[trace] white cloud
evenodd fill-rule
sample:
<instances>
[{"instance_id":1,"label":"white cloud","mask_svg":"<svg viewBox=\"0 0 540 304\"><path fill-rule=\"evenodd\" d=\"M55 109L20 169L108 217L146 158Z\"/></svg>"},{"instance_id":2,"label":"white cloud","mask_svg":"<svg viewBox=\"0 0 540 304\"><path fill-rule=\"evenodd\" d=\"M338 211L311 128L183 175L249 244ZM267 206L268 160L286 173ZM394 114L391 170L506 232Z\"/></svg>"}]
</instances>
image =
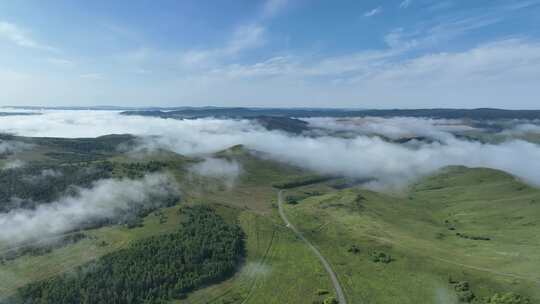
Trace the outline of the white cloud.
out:
<instances>
[{"instance_id":1,"label":"white cloud","mask_svg":"<svg viewBox=\"0 0 540 304\"><path fill-rule=\"evenodd\" d=\"M536 134L540 134L540 124L526 123L521 123L523 124L518 124L511 128L512 129L505 130L501 133L503 134L508 135L521 135Z\"/></svg>"},{"instance_id":2,"label":"white cloud","mask_svg":"<svg viewBox=\"0 0 540 304\"><path fill-rule=\"evenodd\" d=\"M392 30L383 37L385 41L390 48L403 50L418 49L428 49L439 44L450 41L458 37L479 29L498 23L502 20L500 17L488 16L479 16L468 18L455 18L440 20L435 25L428 27L421 27L414 30L406 30L402 27Z\"/></svg>"},{"instance_id":3,"label":"white cloud","mask_svg":"<svg viewBox=\"0 0 540 304\"><path fill-rule=\"evenodd\" d=\"M193 105L296 106L304 105L325 107L346 106L381 108L390 107L482 107L535 108L538 103L535 97L540 94L538 83L540 67L540 43L529 40L511 39L481 44L469 49L452 52L440 52L421 55L408 56L409 48L406 39L397 41L392 48L354 53L337 56L303 56L291 55L279 56L248 64L233 63L229 64L221 63L202 68L196 64L187 75L178 75L174 77L160 77L156 81L120 83L105 81L85 81L79 77L54 79L43 75L22 74L11 71L0 71L0 82L4 84L0 94L0 101L6 104L68 104L75 102L87 105L113 103L127 105L151 105L157 102L163 105ZM151 78L160 72L152 70Z\"/></svg>"},{"instance_id":4,"label":"white cloud","mask_svg":"<svg viewBox=\"0 0 540 304\"><path fill-rule=\"evenodd\" d=\"M432 11L445 10L450 8L454 6L455 4L453 1L449 0L439 0L441 1L436 1L427 8Z\"/></svg>"},{"instance_id":5,"label":"white cloud","mask_svg":"<svg viewBox=\"0 0 540 304\"><path fill-rule=\"evenodd\" d=\"M374 74L380 71L383 66L396 65L405 62L401 57L412 50L426 49L474 30L500 22L497 18L479 17L477 18L455 19L444 22L435 26L420 30L408 31L402 28L394 29L384 36L384 41L388 44L388 49L368 50L339 56L315 58L308 56L283 56L273 57L263 61L248 65L235 64L223 65L211 71L215 73L223 73L229 76L275 76L279 75L316 76L330 76L340 74L348 74L348 78L359 73ZM411 58L415 59L424 57L421 55ZM427 57L433 54L423 55Z\"/></svg>"},{"instance_id":6,"label":"white cloud","mask_svg":"<svg viewBox=\"0 0 540 304\"><path fill-rule=\"evenodd\" d=\"M64 174L60 171L59 171L52 169L43 169L38 175L30 176L23 177L24 180L30 183L38 183L46 179L60 177Z\"/></svg>"},{"instance_id":7,"label":"white cloud","mask_svg":"<svg viewBox=\"0 0 540 304\"><path fill-rule=\"evenodd\" d=\"M328 118L308 118L304 119L313 127L335 131L342 131L351 132L351 135L381 135L391 139L395 139L417 137L424 137L445 142L453 138L452 133L457 132L476 130L469 126L464 122L460 120L437 119L402 117L387 118L371 117L364 118L344 118L340 119Z\"/></svg>"},{"instance_id":8,"label":"white cloud","mask_svg":"<svg viewBox=\"0 0 540 304\"><path fill-rule=\"evenodd\" d=\"M247 52L265 45L268 39L265 26L257 22L235 28L222 45L214 48L190 49L181 53L167 52L145 47L114 57L114 66L128 75L102 68L103 73L90 73L71 75L51 75L47 70L40 73L21 73L0 70L0 81L5 85L0 92L0 103L13 104L64 104L75 103L87 105L103 104L146 105L158 103L164 105L192 105L197 104L263 106L301 106L424 107L434 105L452 107L534 107L539 90L534 81L537 77L539 42L532 40L506 39L449 52L433 52L434 48L460 36L499 22L499 18L489 14L485 16L444 20L434 26L425 26L414 29L396 28L383 37L388 47L330 56L318 53L302 54L285 52L255 61L244 60ZM70 64L59 59L57 65ZM517 49L526 50L522 56ZM498 87L498 93L494 93L493 87ZM106 79L111 81L87 81Z\"/></svg>"},{"instance_id":9,"label":"white cloud","mask_svg":"<svg viewBox=\"0 0 540 304\"><path fill-rule=\"evenodd\" d=\"M336 57L320 58L280 57L250 65L231 65L213 72L205 81L211 85L220 87L220 83L227 83L230 92L241 89L243 99L257 100L261 103L283 100L283 106L289 102L322 106L351 105L374 107L401 107L395 102L402 102L409 107L430 107L435 101L438 106L457 107L509 107L508 100L515 100L513 106L530 108L535 106L534 96L540 94L536 80L540 69L540 44L532 41L516 40L504 40L480 45L468 50L451 53L434 53L406 59L400 58L408 48L394 48L383 51L364 52ZM249 93L239 82L247 81L254 93ZM328 100L335 100L338 104L330 104ZM254 76L263 77L259 82ZM330 80L338 80L332 86ZM270 91L271 87L281 89Z\"/></svg>"},{"instance_id":10,"label":"white cloud","mask_svg":"<svg viewBox=\"0 0 540 304\"><path fill-rule=\"evenodd\" d=\"M504 2L504 4L501 8L512 11L515 10L519 10L536 6L540 6L540 1L538 0L519 0L515 1L512 1Z\"/></svg>"},{"instance_id":11,"label":"white cloud","mask_svg":"<svg viewBox=\"0 0 540 304\"><path fill-rule=\"evenodd\" d=\"M22 151L31 149L33 146L29 144L21 142L8 140L0 140L0 154L6 154L4 153L11 154L15 154Z\"/></svg>"},{"instance_id":12,"label":"white cloud","mask_svg":"<svg viewBox=\"0 0 540 304\"><path fill-rule=\"evenodd\" d=\"M13 169L19 168L25 166L26 163L17 158L18 154L23 151L27 151L33 148L33 145L21 142L8 140L0 140L0 154L4 154L5 159L0 162L0 170Z\"/></svg>"},{"instance_id":13,"label":"white cloud","mask_svg":"<svg viewBox=\"0 0 540 304\"><path fill-rule=\"evenodd\" d=\"M480 84L458 78L451 80L454 67L443 62L461 54L465 57L475 56L474 50L483 49L488 43L482 41L485 28L514 17L509 10L532 8L540 3L536 0L514 1L510 3L497 3L485 10L447 14L439 11L430 18L404 24L380 37L387 45L377 49L361 49L347 53L313 47L297 49L297 42L285 32L271 32L276 25L269 20L297 2L287 0L268 0L262 2L257 12L238 26L223 30L225 34L217 40L179 49L161 48L130 29L113 24L97 25L101 35L104 29L113 36L114 43L121 43L115 48L115 54L96 57L48 55L43 59L51 65L28 64L28 69L9 64L11 72L0 66L0 104L55 105L77 104L82 105L104 104L133 105L187 105L308 106L415 107L423 106L516 107L535 107L538 91L531 83L535 78L515 82L510 74L523 72L519 65L510 66L505 81L495 82L502 94L496 94L484 83L505 72L497 67L508 59L500 57L492 68L493 74L476 75L474 80L484 82ZM42 48L48 46L38 43L40 37L18 25L0 21L0 38L25 47ZM415 64L437 58L441 69L434 79L424 78ZM398 73L411 74L395 83L384 83L379 78ZM394 3L403 8L418 5L427 8L430 4L404 0ZM386 7L374 5L365 15L372 16L382 12ZM515 46L538 45L536 40L523 38ZM457 2L453 1L432 2L441 8ZM470 38L463 42L456 39L466 35ZM475 45L468 44L474 39L482 42ZM448 76L445 81L437 81L444 76ZM322 39L317 45L326 45ZM420 85L426 81L427 89ZM451 44L449 51L442 50ZM65 69L54 69L52 65ZM133 49L127 52L124 47Z\"/></svg>"},{"instance_id":14,"label":"white cloud","mask_svg":"<svg viewBox=\"0 0 540 304\"><path fill-rule=\"evenodd\" d=\"M90 189L80 189L78 195L64 197L52 203L40 205L34 209L15 209L0 215L0 242L15 243L39 239L66 232L92 221L107 219L113 220L123 212L127 212L135 206L143 204L157 204L158 198L164 197L177 191L173 179L166 175L156 174L147 176L139 180L116 180L110 179L97 181Z\"/></svg>"},{"instance_id":15,"label":"white cloud","mask_svg":"<svg viewBox=\"0 0 540 304\"><path fill-rule=\"evenodd\" d=\"M263 17L266 18L270 18L274 16L285 8L289 2L289 0L267 0L264 5L263 10Z\"/></svg>"},{"instance_id":16,"label":"white cloud","mask_svg":"<svg viewBox=\"0 0 540 304\"><path fill-rule=\"evenodd\" d=\"M234 29L229 37L221 47L213 48L190 49L179 54L179 59L180 63L185 66L190 67L206 68L219 66L222 61L233 59L245 51L263 46L266 42L265 33L266 35L266 28L264 24L265 19L271 19L288 5L289 0L267 0L263 6L263 11L261 16L251 23L238 26Z\"/></svg>"},{"instance_id":17,"label":"white cloud","mask_svg":"<svg viewBox=\"0 0 540 304\"><path fill-rule=\"evenodd\" d=\"M229 54L235 54L241 51L253 48L258 47L264 44L264 37L265 29L263 26L256 24L251 24L253 25L241 26L235 30L231 39L227 45L224 49L224 53Z\"/></svg>"},{"instance_id":18,"label":"white cloud","mask_svg":"<svg viewBox=\"0 0 540 304\"><path fill-rule=\"evenodd\" d=\"M0 169L2 170L15 169L23 167L27 164L26 163L18 159L15 159L11 158L7 160L6 160L3 165Z\"/></svg>"},{"instance_id":19,"label":"white cloud","mask_svg":"<svg viewBox=\"0 0 540 304\"><path fill-rule=\"evenodd\" d=\"M369 81L384 80L393 80L409 84L415 81L423 81L427 80L427 84L440 85L446 81L450 89L450 83L454 83L464 80L486 85L498 80L508 81L505 86L509 87L519 79L520 83L532 81L537 73L537 69L540 65L540 43L528 43L518 40L505 40L479 46L467 51L455 53L440 53L423 56L395 64L389 64L373 77ZM366 77L360 77L361 82ZM510 77L515 80L510 82Z\"/></svg>"},{"instance_id":20,"label":"white cloud","mask_svg":"<svg viewBox=\"0 0 540 304\"><path fill-rule=\"evenodd\" d=\"M222 61L233 58L243 52L250 49L262 46L265 42L265 28L259 24L251 24L237 27L223 47L211 49L198 49L190 50L180 53L179 60L183 66L194 67L198 69L205 68L216 65Z\"/></svg>"},{"instance_id":21,"label":"white cloud","mask_svg":"<svg viewBox=\"0 0 540 304\"><path fill-rule=\"evenodd\" d=\"M201 162L194 165L190 168L190 171L200 176L215 178L220 180L224 182L228 189L232 189L236 181L240 175L242 171L242 167L239 163L235 161L218 158L206 158Z\"/></svg>"},{"instance_id":22,"label":"white cloud","mask_svg":"<svg viewBox=\"0 0 540 304\"><path fill-rule=\"evenodd\" d=\"M375 81L381 79L401 80L410 83L415 81L430 82L428 75L434 79L448 78L449 81L458 81L464 78L469 79L473 78L478 81L490 80L501 77L506 78L507 73L515 73L512 77L519 75L522 80L534 80L535 70L540 64L540 44L517 40L506 40L485 44L466 51L454 53L436 53L405 60L394 60L403 53L402 49L392 49L385 51L364 52L338 57L324 58L315 63L309 62L301 62L298 58L288 57L279 57L263 62L248 66L232 65L220 72L236 76L272 75L325 76L332 76L346 74L349 79L357 81Z\"/></svg>"},{"instance_id":23,"label":"white cloud","mask_svg":"<svg viewBox=\"0 0 540 304\"><path fill-rule=\"evenodd\" d=\"M57 51L57 49L37 42L31 38L27 32L18 26L12 23L0 21L0 39L2 38L6 39L19 46L23 47L43 50L50 51Z\"/></svg>"},{"instance_id":24,"label":"white cloud","mask_svg":"<svg viewBox=\"0 0 540 304\"><path fill-rule=\"evenodd\" d=\"M400 3L399 7L402 8L407 8L411 5L412 1L413 0L404 0Z\"/></svg>"},{"instance_id":25,"label":"white cloud","mask_svg":"<svg viewBox=\"0 0 540 304\"><path fill-rule=\"evenodd\" d=\"M374 119L368 124L354 124L349 127L358 129L357 135L350 138L341 138L329 136L310 137L289 135L278 131L268 131L251 121L211 119L181 120L128 116L121 116L112 112L77 111L73 112L51 111L39 116L19 117L4 117L0 119L0 129L23 135L62 137L91 137L114 133L118 134L127 133L144 136L148 146L166 148L185 155L207 155L241 143L251 149L265 152L271 158L321 172L364 178L375 177L384 185L398 186L448 165L481 166L504 170L513 174L536 186L540 186L540 170L531 164L540 162L540 146L519 140L497 144L485 144L457 139L447 132L466 129L453 121L434 121L418 119ZM366 130L393 136L402 136L400 129L408 135L427 135L439 138L438 142L419 142L412 146L395 144L376 137L369 137L361 134Z\"/></svg>"},{"instance_id":26,"label":"white cloud","mask_svg":"<svg viewBox=\"0 0 540 304\"><path fill-rule=\"evenodd\" d=\"M371 17L381 13L382 12L382 8L380 7L376 7L378 8L375 8L364 13L364 17Z\"/></svg>"}]
</instances>

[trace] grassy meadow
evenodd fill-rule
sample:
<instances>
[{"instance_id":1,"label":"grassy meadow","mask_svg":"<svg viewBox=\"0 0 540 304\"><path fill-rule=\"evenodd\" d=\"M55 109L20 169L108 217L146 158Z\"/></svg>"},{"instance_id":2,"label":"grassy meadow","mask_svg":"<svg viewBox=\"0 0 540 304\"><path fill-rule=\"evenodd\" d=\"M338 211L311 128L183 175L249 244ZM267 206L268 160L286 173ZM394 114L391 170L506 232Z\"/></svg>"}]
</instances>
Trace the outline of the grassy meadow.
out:
<instances>
[{"instance_id":1,"label":"grassy meadow","mask_svg":"<svg viewBox=\"0 0 540 304\"><path fill-rule=\"evenodd\" d=\"M458 299L449 280L468 281L476 298L489 297L495 293L516 292L536 300L540 300L540 227L537 220L540 215L540 191L527 186L507 174L494 170L453 167L427 178L412 186L405 194L391 195L356 189L349 189L306 198L299 203L287 205L287 211L294 223L315 243L334 266L352 303L457 303ZM371 258L373 252L383 252L391 256L391 263L374 263ZM475 240L471 238L481 236L490 240ZM357 252L350 252L353 246Z\"/></svg>"}]
</instances>

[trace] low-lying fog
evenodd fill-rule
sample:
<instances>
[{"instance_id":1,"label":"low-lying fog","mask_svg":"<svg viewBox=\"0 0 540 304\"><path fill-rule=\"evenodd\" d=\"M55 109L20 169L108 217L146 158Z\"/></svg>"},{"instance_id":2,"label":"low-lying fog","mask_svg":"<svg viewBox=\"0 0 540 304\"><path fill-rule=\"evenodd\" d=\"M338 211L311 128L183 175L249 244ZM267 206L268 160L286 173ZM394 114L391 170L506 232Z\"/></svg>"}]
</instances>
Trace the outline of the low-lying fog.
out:
<instances>
[{"instance_id":1,"label":"low-lying fog","mask_svg":"<svg viewBox=\"0 0 540 304\"><path fill-rule=\"evenodd\" d=\"M161 174L152 174L137 180L125 179L121 180L109 179L104 179L97 182L89 189L79 189L78 194L64 197L54 202L40 205L34 209L14 209L6 213L0 213L0 242L7 243L17 243L35 240L43 240L51 236L64 233L93 221L113 220L121 214L128 212L138 205L147 204L159 204L160 199L177 192L174 180L167 175Z\"/></svg>"},{"instance_id":2,"label":"low-lying fog","mask_svg":"<svg viewBox=\"0 0 540 304\"><path fill-rule=\"evenodd\" d=\"M225 185L228 189L232 189L237 179L241 173L242 169L241 165L235 161L209 157L203 161L192 166L189 170L199 176L214 178L222 180Z\"/></svg>"},{"instance_id":3,"label":"low-lying fog","mask_svg":"<svg viewBox=\"0 0 540 304\"><path fill-rule=\"evenodd\" d=\"M129 133L143 137L141 146L147 148L166 148L185 155L206 155L241 143L248 148L264 152L274 159L325 173L338 174L361 178L376 178L383 186L401 186L421 176L448 165L482 166L507 171L536 186L540 186L540 146L523 140L508 140L499 144L489 144L455 137L454 132L481 131L465 121L412 118L360 118L350 119L316 118L306 119L315 130L303 135L294 135L280 131L268 131L253 120L207 119L180 120L135 116L123 116L116 112L100 111L46 111L41 115L0 117L0 131L27 136L68 137L95 137L100 135ZM536 122L523 122L508 131L525 129L529 132L536 130ZM406 143L397 143L390 141L403 137L427 137L432 140L413 140ZM212 167L211 163L202 165L203 173ZM347 136L335 136L336 131L348 132Z\"/></svg>"},{"instance_id":4,"label":"low-lying fog","mask_svg":"<svg viewBox=\"0 0 540 304\"><path fill-rule=\"evenodd\" d=\"M351 135L380 135L392 139L396 139L410 137L429 137L438 140L447 140L453 137L450 132L460 132L477 130L474 127L470 126L459 120L439 119L423 119L408 117L382 118L378 117L368 117L366 118L310 118L302 119L308 122L313 127L323 130L328 130L342 132L350 132Z\"/></svg>"}]
</instances>

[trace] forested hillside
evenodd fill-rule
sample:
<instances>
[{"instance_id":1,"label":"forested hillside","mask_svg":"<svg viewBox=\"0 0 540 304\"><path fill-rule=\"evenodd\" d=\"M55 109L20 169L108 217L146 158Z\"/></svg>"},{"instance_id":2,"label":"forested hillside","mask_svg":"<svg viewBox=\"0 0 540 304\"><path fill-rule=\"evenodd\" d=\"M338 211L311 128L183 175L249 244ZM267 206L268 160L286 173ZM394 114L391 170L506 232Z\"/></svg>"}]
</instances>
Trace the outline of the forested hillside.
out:
<instances>
[{"instance_id":1,"label":"forested hillside","mask_svg":"<svg viewBox=\"0 0 540 304\"><path fill-rule=\"evenodd\" d=\"M64 304L83 303L162 303L166 300L183 298L185 293L202 286L225 279L233 273L244 254L243 233L239 227L227 223L209 207L197 206L190 208L184 208L180 210L185 219L176 233L152 237L137 242L128 248L106 255L97 261L78 268L74 272L32 284L20 290L16 299L11 299L16 303Z\"/></svg>"},{"instance_id":2,"label":"forested hillside","mask_svg":"<svg viewBox=\"0 0 540 304\"><path fill-rule=\"evenodd\" d=\"M90 187L92 183L98 180L112 177L112 166L106 163L87 164L55 166L36 164L29 164L23 167L4 170L0 170L0 212L6 212L15 208L33 208L40 204L50 202L57 199L70 190L75 191L74 187Z\"/></svg>"}]
</instances>

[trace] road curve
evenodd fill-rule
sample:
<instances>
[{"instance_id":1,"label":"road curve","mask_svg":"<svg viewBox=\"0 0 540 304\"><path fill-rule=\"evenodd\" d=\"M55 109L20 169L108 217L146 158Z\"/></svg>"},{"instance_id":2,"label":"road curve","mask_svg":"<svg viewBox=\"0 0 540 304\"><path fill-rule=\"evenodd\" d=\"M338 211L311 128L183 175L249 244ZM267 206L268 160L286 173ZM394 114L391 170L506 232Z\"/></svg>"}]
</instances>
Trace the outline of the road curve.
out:
<instances>
[{"instance_id":1,"label":"road curve","mask_svg":"<svg viewBox=\"0 0 540 304\"><path fill-rule=\"evenodd\" d=\"M292 230L296 236L304 242L314 253L320 260L331 279L332 283L333 283L337 298L340 304L346 304L347 302L343 292L343 290L338 280L336 275L331 266L324 256L320 252L310 241L306 239L303 235L288 219L282 206L283 202L283 190L278 191L278 207L279 213L286 226Z\"/></svg>"}]
</instances>

